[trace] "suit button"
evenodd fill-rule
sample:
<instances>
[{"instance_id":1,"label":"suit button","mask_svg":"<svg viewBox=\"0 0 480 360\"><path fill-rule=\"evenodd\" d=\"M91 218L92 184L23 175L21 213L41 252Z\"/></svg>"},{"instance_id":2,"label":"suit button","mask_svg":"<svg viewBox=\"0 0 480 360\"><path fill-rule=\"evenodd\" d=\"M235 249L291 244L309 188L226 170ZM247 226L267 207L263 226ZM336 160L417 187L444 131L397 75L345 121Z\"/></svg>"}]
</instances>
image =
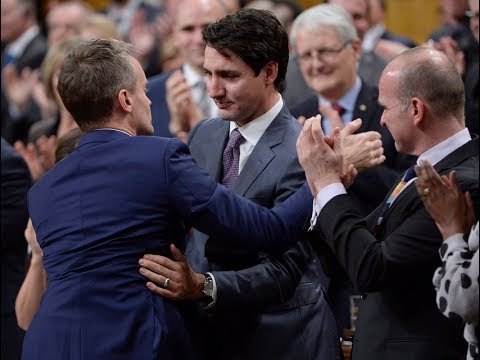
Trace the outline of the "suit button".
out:
<instances>
[{"instance_id":1,"label":"suit button","mask_svg":"<svg viewBox=\"0 0 480 360\"><path fill-rule=\"evenodd\" d=\"M361 295L361 299L364 300L367 298L367 293L362 293Z\"/></svg>"}]
</instances>

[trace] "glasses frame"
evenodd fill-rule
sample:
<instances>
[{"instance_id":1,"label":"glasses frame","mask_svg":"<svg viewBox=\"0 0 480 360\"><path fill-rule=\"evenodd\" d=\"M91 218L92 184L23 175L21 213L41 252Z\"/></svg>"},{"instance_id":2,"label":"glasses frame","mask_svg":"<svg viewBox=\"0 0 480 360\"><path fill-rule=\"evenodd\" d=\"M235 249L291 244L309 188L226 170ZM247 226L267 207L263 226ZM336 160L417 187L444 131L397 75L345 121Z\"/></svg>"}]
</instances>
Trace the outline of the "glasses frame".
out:
<instances>
[{"instance_id":1,"label":"glasses frame","mask_svg":"<svg viewBox=\"0 0 480 360\"><path fill-rule=\"evenodd\" d=\"M333 57L343 51L346 47L353 42L349 40L342 44L339 48L335 49L329 48L320 49L316 49L303 55L297 54L297 58L299 62L307 64L312 63L315 55L317 59L320 59L324 61L329 61L334 59L330 57Z\"/></svg>"}]
</instances>

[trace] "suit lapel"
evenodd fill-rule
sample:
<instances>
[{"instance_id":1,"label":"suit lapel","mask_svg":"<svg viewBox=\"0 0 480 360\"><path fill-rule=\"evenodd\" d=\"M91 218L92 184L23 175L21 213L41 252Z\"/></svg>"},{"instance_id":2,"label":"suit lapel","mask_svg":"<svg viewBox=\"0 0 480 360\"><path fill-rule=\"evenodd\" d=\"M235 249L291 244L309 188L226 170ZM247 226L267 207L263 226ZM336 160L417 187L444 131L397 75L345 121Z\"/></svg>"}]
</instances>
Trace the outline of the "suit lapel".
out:
<instances>
[{"instance_id":1,"label":"suit lapel","mask_svg":"<svg viewBox=\"0 0 480 360\"><path fill-rule=\"evenodd\" d=\"M207 155L205 162L205 169L215 181L220 182L223 170L223 154L229 135L229 121L219 120L213 120L218 122L208 134L208 136L203 145L202 153Z\"/></svg>"},{"instance_id":2,"label":"suit lapel","mask_svg":"<svg viewBox=\"0 0 480 360\"><path fill-rule=\"evenodd\" d=\"M352 121L358 118L362 118L362 124L360 128L355 132L358 133L369 131L372 127L370 124L371 119L373 119L377 108L374 104L377 101L376 96L376 92L365 84L365 82L362 82L362 86L357 98L353 112L352 117Z\"/></svg>"},{"instance_id":3,"label":"suit lapel","mask_svg":"<svg viewBox=\"0 0 480 360\"><path fill-rule=\"evenodd\" d=\"M275 155L272 148L282 142L284 137L288 122L291 121L291 116L286 107L286 105L284 105L281 111L266 130L254 148L239 176L236 184L234 188L235 192L243 196L244 196L248 190L270 162L274 159Z\"/></svg>"}]
</instances>

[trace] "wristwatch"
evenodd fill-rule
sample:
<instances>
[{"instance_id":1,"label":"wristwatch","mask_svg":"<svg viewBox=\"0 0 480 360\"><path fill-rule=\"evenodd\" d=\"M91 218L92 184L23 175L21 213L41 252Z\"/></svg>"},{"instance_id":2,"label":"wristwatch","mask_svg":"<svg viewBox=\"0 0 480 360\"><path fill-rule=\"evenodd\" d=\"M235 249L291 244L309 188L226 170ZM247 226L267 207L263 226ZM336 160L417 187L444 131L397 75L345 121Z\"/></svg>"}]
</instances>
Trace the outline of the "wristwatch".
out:
<instances>
[{"instance_id":1,"label":"wristwatch","mask_svg":"<svg viewBox=\"0 0 480 360\"><path fill-rule=\"evenodd\" d=\"M204 296L204 297L199 300L199 302L202 308L207 309L208 309L213 306L214 302L213 295L213 278L210 273L204 273L205 279L202 292L203 292Z\"/></svg>"}]
</instances>

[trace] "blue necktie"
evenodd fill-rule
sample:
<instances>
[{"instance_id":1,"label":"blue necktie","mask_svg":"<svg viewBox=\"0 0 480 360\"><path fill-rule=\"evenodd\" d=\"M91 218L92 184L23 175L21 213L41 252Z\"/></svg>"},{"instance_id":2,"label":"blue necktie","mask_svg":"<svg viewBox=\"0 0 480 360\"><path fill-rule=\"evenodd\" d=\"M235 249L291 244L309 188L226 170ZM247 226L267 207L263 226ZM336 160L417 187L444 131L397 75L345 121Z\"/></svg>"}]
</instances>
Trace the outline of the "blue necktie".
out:
<instances>
[{"instance_id":1,"label":"blue necktie","mask_svg":"<svg viewBox=\"0 0 480 360\"><path fill-rule=\"evenodd\" d=\"M6 52L3 58L2 67L2 69L6 66L13 62L15 59L15 58L11 53L7 52Z\"/></svg>"}]
</instances>

